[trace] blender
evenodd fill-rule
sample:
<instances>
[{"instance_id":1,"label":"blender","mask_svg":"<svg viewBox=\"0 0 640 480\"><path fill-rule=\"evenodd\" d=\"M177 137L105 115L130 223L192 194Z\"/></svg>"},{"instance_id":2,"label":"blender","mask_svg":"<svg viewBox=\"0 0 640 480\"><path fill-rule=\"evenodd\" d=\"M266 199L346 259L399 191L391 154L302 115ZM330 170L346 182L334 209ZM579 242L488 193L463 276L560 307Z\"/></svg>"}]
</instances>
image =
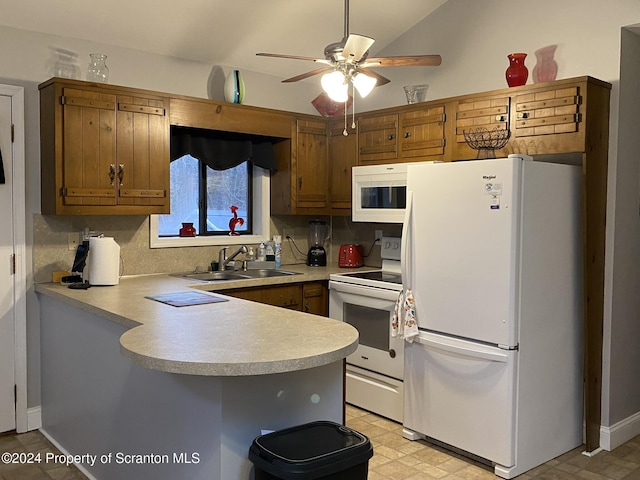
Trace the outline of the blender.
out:
<instances>
[{"instance_id":1,"label":"blender","mask_svg":"<svg viewBox=\"0 0 640 480\"><path fill-rule=\"evenodd\" d=\"M319 220L309 221L309 243L310 247L307 256L307 266L326 266L327 262L326 252L323 245L325 241L329 238L329 231L327 223Z\"/></svg>"}]
</instances>

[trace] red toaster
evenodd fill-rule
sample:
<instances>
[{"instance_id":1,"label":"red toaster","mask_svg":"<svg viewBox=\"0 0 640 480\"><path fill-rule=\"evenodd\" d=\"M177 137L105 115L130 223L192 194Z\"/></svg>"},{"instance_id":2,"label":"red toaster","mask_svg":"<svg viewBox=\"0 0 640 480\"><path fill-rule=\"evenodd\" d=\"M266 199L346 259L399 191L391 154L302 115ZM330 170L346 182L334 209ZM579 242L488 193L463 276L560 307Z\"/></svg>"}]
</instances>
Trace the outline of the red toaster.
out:
<instances>
[{"instance_id":1,"label":"red toaster","mask_svg":"<svg viewBox=\"0 0 640 480\"><path fill-rule=\"evenodd\" d=\"M338 266L345 268L351 268L360 267L364 265L364 260L363 249L362 245L356 244L349 244L345 245L341 245L339 251Z\"/></svg>"}]
</instances>

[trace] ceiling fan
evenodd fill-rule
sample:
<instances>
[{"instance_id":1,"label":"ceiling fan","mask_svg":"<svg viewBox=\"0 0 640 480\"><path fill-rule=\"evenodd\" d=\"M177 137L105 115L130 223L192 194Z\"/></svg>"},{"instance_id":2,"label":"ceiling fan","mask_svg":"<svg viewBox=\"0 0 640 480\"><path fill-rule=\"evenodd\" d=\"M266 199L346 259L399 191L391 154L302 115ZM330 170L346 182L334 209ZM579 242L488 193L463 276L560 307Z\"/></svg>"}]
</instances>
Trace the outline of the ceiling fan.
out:
<instances>
[{"instance_id":1,"label":"ceiling fan","mask_svg":"<svg viewBox=\"0 0 640 480\"><path fill-rule=\"evenodd\" d=\"M349 33L349 0L344 1L344 37L340 42L332 43L325 47L324 54L325 58L321 59L310 57L269 53L256 53L260 56L312 61L325 66L281 81L285 83L295 82L320 74L324 74L321 81L323 88L332 99L337 102L346 102L348 98L348 88L350 83L358 91L361 97L368 95L375 86L387 84L390 80L372 70L371 67L437 66L441 64L441 55L423 55L378 57L368 58L369 51L375 40L370 37Z\"/></svg>"}]
</instances>

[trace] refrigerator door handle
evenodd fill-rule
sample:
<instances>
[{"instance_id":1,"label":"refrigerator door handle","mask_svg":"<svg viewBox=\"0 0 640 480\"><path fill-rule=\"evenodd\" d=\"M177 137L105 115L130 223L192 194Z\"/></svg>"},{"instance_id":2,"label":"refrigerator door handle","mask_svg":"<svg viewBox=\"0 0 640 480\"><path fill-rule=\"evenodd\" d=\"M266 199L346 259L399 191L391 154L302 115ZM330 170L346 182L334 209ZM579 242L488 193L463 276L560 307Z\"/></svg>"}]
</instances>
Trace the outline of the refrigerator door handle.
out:
<instances>
[{"instance_id":1,"label":"refrigerator door handle","mask_svg":"<svg viewBox=\"0 0 640 480\"><path fill-rule=\"evenodd\" d=\"M464 342L470 345L462 345L460 341L455 340L451 341L444 337L436 336L427 332L421 332L417 339L417 343L429 347L475 359L482 359L495 362L508 363L509 355L507 351L501 351L494 347L479 344L472 347L470 342Z\"/></svg>"},{"instance_id":2,"label":"refrigerator door handle","mask_svg":"<svg viewBox=\"0 0 640 480\"><path fill-rule=\"evenodd\" d=\"M413 191L407 191L406 205L401 238L401 271L403 286L405 290L411 287L409 282L410 278L409 260L410 256L409 247L410 249L410 229L413 201Z\"/></svg>"}]
</instances>

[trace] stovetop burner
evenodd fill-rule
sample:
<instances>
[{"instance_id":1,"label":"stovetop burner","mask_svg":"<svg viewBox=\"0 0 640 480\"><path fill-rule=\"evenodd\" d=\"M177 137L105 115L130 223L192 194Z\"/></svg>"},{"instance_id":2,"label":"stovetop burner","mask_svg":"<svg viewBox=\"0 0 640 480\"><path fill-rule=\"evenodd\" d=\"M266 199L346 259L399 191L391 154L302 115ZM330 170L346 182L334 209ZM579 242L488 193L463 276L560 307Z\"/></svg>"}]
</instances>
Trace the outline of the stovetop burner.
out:
<instances>
[{"instance_id":1,"label":"stovetop burner","mask_svg":"<svg viewBox=\"0 0 640 480\"><path fill-rule=\"evenodd\" d=\"M367 280L372 280L385 282L398 284L402 284L402 279L400 274L390 272L380 271L367 271L363 272L347 273L341 275L355 278L359 278Z\"/></svg>"}]
</instances>

